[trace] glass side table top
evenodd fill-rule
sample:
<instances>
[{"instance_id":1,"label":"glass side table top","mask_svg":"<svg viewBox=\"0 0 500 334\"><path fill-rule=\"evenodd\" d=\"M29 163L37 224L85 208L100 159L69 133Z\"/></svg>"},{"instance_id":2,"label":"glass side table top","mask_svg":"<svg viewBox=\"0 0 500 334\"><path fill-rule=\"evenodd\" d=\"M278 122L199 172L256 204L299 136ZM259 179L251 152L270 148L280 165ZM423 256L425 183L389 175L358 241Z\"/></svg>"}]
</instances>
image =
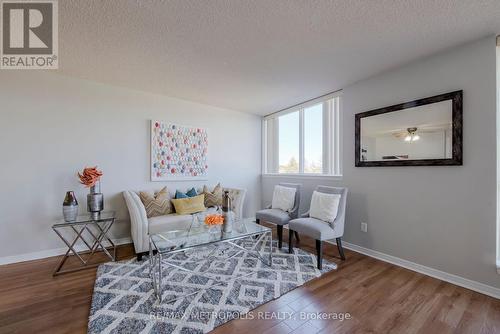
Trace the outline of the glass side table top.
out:
<instances>
[{"instance_id":1,"label":"glass side table top","mask_svg":"<svg viewBox=\"0 0 500 334\"><path fill-rule=\"evenodd\" d=\"M114 211L105 211L100 213L100 214L96 219L92 218L91 214L89 213L78 215L75 221L67 222L63 219L61 219L57 220L53 227L68 226L68 225L83 224L91 222L101 222L115 219L116 215Z\"/></svg>"},{"instance_id":2,"label":"glass side table top","mask_svg":"<svg viewBox=\"0 0 500 334\"><path fill-rule=\"evenodd\" d=\"M164 231L151 236L151 240L156 250L162 253L174 252L214 243L232 240L255 235L259 235L271 231L270 228L256 224L254 218L247 218L233 223L232 232L227 233L222 232L222 226L215 233L210 230L210 227L201 222L194 220L188 228L181 230Z\"/></svg>"}]
</instances>

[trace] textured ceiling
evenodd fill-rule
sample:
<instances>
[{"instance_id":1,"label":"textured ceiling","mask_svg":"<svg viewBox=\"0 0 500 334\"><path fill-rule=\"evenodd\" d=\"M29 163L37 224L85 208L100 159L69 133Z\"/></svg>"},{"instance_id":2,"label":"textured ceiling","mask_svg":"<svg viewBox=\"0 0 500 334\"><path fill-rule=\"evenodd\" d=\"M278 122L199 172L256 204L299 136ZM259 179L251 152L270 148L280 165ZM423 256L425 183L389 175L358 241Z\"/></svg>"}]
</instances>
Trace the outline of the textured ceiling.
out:
<instances>
[{"instance_id":1,"label":"textured ceiling","mask_svg":"<svg viewBox=\"0 0 500 334\"><path fill-rule=\"evenodd\" d=\"M447 48L500 31L500 0L399 0L346 0L342 1L300 0L178 0L174 1L132 0L59 0L59 60L59 72L96 81L157 93L230 109L264 115L341 88L351 83Z\"/></svg>"}]
</instances>

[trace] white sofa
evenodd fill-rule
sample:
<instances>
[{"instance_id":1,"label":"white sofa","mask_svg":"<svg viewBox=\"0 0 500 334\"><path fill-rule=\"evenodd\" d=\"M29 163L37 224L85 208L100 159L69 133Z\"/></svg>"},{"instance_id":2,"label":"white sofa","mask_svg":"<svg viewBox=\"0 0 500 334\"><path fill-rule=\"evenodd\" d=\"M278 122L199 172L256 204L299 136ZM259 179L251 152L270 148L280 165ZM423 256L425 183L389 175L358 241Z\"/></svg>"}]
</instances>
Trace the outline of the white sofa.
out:
<instances>
[{"instance_id":1,"label":"white sofa","mask_svg":"<svg viewBox=\"0 0 500 334\"><path fill-rule=\"evenodd\" d=\"M124 191L123 193L130 216L131 226L131 234L137 256L141 260L142 254L149 251L149 235L163 231L174 230L189 228L192 220L192 215L187 215L171 214L163 216L153 217L148 219L146 213L144 206L139 197L137 191ZM230 188L223 188L224 191L229 191L229 195L232 200L232 209L236 218L242 219L242 214L243 204L246 193L246 189Z\"/></svg>"}]
</instances>

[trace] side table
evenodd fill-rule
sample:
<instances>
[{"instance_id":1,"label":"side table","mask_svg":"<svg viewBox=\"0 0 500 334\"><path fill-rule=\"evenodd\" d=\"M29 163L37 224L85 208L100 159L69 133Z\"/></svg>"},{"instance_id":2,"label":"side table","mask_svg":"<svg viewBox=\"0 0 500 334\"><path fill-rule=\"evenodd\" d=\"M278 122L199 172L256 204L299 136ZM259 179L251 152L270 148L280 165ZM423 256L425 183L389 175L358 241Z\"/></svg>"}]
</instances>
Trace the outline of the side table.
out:
<instances>
[{"instance_id":1,"label":"side table","mask_svg":"<svg viewBox=\"0 0 500 334\"><path fill-rule=\"evenodd\" d=\"M112 261L116 261L116 246L107 234L114 222L116 218L115 212L101 212L97 218L92 218L90 214L79 215L76 220L72 222L68 222L61 220L55 223L52 227L54 231L67 246L68 249L54 271L53 276L65 273L77 271L98 266L101 263L96 263L90 264L89 262L94 254L101 251ZM63 270L64 264L71 254L78 258L81 263L80 267ZM75 246L79 240L83 242L83 246L88 248L82 251L76 251ZM65 231L69 232L69 234L64 232ZM69 237L70 234L74 237Z\"/></svg>"}]
</instances>

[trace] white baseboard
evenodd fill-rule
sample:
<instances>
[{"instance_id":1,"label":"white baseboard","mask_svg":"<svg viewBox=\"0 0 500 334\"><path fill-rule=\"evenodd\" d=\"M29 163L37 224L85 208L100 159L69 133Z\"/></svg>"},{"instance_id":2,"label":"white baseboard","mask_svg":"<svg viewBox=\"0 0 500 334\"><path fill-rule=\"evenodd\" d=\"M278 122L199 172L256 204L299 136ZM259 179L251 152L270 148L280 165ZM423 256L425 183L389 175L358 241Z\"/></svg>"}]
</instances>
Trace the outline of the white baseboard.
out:
<instances>
[{"instance_id":1,"label":"white baseboard","mask_svg":"<svg viewBox=\"0 0 500 334\"><path fill-rule=\"evenodd\" d=\"M343 241L342 244L345 248L377 259L386 262L426 275L481 293L495 298L500 300L500 289L452 274L447 273L439 270L422 265L406 260L380 252L350 243ZM335 244L335 242L331 242L330 243Z\"/></svg>"},{"instance_id":2,"label":"white baseboard","mask_svg":"<svg viewBox=\"0 0 500 334\"><path fill-rule=\"evenodd\" d=\"M11 256L1 257L0 260L0 265L22 262L40 259L55 256L61 255L66 253L67 249L68 248L64 247L60 248L46 250L42 251L34 252ZM113 239L113 242L117 245L132 243L131 237L125 237L127 238ZM75 248L78 251L86 250L87 248L83 247L83 245L76 245Z\"/></svg>"}]
</instances>

